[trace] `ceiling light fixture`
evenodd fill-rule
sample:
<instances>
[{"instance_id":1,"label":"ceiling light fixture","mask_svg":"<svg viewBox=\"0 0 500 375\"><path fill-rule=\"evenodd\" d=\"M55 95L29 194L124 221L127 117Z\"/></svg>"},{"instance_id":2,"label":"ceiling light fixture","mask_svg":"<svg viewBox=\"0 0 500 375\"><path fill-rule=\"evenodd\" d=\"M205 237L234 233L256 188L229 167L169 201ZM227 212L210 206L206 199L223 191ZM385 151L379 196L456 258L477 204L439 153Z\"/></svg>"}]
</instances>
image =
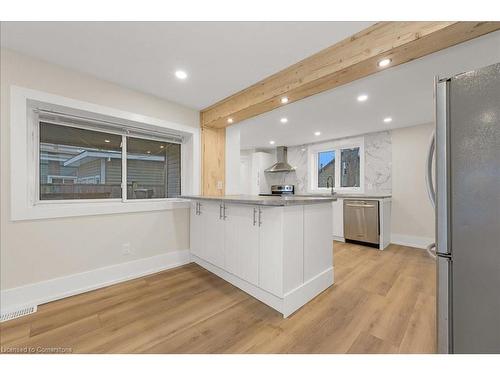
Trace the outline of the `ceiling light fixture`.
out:
<instances>
[{"instance_id":1,"label":"ceiling light fixture","mask_svg":"<svg viewBox=\"0 0 500 375\"><path fill-rule=\"evenodd\" d=\"M364 94L362 94L358 96L357 99L359 102L363 102L367 100L368 99L368 95Z\"/></svg>"},{"instance_id":2,"label":"ceiling light fixture","mask_svg":"<svg viewBox=\"0 0 500 375\"><path fill-rule=\"evenodd\" d=\"M391 117L387 117L382 120L386 123L388 123L392 122L392 118Z\"/></svg>"},{"instance_id":3,"label":"ceiling light fixture","mask_svg":"<svg viewBox=\"0 0 500 375\"><path fill-rule=\"evenodd\" d=\"M281 103L284 104L288 103L289 100L288 97L282 97L281 99Z\"/></svg>"},{"instance_id":4,"label":"ceiling light fixture","mask_svg":"<svg viewBox=\"0 0 500 375\"><path fill-rule=\"evenodd\" d=\"M288 119L284 117L280 119L280 122L283 123L283 124L288 122Z\"/></svg>"},{"instance_id":5,"label":"ceiling light fixture","mask_svg":"<svg viewBox=\"0 0 500 375\"><path fill-rule=\"evenodd\" d=\"M187 76L188 76L186 72L181 70L177 70L175 73L175 76L179 79L183 80L187 78Z\"/></svg>"},{"instance_id":6,"label":"ceiling light fixture","mask_svg":"<svg viewBox=\"0 0 500 375\"><path fill-rule=\"evenodd\" d=\"M321 134L321 132L317 131L313 134L316 136L322 135Z\"/></svg>"},{"instance_id":7,"label":"ceiling light fixture","mask_svg":"<svg viewBox=\"0 0 500 375\"><path fill-rule=\"evenodd\" d=\"M146 151L147 154L151 154L151 151L147 150L149 151Z\"/></svg>"},{"instance_id":8,"label":"ceiling light fixture","mask_svg":"<svg viewBox=\"0 0 500 375\"><path fill-rule=\"evenodd\" d=\"M234 120L232 119L234 118L228 118L227 121L227 123L232 124Z\"/></svg>"},{"instance_id":9,"label":"ceiling light fixture","mask_svg":"<svg viewBox=\"0 0 500 375\"><path fill-rule=\"evenodd\" d=\"M163 145L161 145L160 148L162 149L166 146Z\"/></svg>"},{"instance_id":10,"label":"ceiling light fixture","mask_svg":"<svg viewBox=\"0 0 500 375\"><path fill-rule=\"evenodd\" d=\"M381 60L380 60L377 65L380 67L384 67L388 66L391 62L392 60L390 58L386 58Z\"/></svg>"},{"instance_id":11,"label":"ceiling light fixture","mask_svg":"<svg viewBox=\"0 0 500 375\"><path fill-rule=\"evenodd\" d=\"M108 139L105 139L104 141L105 143L109 143L112 142Z\"/></svg>"},{"instance_id":12,"label":"ceiling light fixture","mask_svg":"<svg viewBox=\"0 0 500 375\"><path fill-rule=\"evenodd\" d=\"M269 143L272 145L276 144L275 143L275 141L271 140Z\"/></svg>"}]
</instances>

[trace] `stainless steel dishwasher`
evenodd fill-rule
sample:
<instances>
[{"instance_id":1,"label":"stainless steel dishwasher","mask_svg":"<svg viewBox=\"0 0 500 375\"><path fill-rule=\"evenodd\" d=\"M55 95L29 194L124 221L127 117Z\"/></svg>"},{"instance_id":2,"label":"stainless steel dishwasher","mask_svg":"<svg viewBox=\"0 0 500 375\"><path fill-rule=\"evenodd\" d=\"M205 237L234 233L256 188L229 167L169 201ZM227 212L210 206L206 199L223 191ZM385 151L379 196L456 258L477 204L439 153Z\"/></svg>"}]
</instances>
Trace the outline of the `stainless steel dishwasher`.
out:
<instances>
[{"instance_id":1,"label":"stainless steel dishwasher","mask_svg":"<svg viewBox=\"0 0 500 375\"><path fill-rule=\"evenodd\" d=\"M369 243L372 244L379 244L379 202L375 200L356 200L344 199L344 238L347 240L351 240Z\"/></svg>"}]
</instances>

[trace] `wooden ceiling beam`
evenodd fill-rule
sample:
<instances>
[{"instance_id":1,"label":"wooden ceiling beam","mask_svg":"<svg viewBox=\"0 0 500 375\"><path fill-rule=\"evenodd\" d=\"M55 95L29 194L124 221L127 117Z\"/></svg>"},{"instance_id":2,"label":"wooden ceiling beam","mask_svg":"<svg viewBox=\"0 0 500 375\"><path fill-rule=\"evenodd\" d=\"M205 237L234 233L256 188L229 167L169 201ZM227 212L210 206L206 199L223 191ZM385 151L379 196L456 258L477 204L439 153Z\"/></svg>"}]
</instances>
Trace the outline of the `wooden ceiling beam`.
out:
<instances>
[{"instance_id":1,"label":"wooden ceiling beam","mask_svg":"<svg viewBox=\"0 0 500 375\"><path fill-rule=\"evenodd\" d=\"M283 106L280 99L285 95L290 103L376 73L382 69L376 64L383 58L391 58L390 68L471 39L500 29L500 22L443 22L420 21L416 22L380 22L277 73L207 108L202 111L202 127L222 128L229 127L228 118L233 118L233 124Z\"/></svg>"}]
</instances>

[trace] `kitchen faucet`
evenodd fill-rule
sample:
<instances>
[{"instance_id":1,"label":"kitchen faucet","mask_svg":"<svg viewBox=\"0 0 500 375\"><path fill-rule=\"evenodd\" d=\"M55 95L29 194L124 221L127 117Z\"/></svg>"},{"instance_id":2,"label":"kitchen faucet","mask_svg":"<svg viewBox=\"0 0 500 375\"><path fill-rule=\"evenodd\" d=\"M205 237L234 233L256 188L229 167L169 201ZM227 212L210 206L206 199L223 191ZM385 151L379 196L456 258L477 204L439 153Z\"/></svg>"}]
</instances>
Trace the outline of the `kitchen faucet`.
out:
<instances>
[{"instance_id":1,"label":"kitchen faucet","mask_svg":"<svg viewBox=\"0 0 500 375\"><path fill-rule=\"evenodd\" d=\"M334 186L333 175L332 177L331 175L327 177L326 185L328 185L325 187L330 188L331 186L331 195L334 195L334 189L333 191ZM331 180L331 184L330 186L330 182Z\"/></svg>"}]
</instances>

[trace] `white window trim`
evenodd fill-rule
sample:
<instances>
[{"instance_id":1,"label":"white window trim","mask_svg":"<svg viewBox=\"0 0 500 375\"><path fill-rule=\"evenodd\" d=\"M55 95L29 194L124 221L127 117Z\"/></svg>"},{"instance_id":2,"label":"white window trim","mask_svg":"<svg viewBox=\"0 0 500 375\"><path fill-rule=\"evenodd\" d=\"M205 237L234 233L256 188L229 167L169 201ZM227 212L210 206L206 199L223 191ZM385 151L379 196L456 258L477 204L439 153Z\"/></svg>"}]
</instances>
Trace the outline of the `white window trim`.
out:
<instances>
[{"instance_id":1,"label":"white window trim","mask_svg":"<svg viewBox=\"0 0 500 375\"><path fill-rule=\"evenodd\" d=\"M357 137L312 144L308 146L308 175L309 179L308 188L308 193L325 193L329 192L331 188L318 188L317 183L318 179L317 172L318 153L326 151L335 151L335 182L334 191L340 193L364 193L365 189L365 164L364 137ZM354 148L359 146L360 152L360 187L340 187L340 172L341 149Z\"/></svg>"},{"instance_id":2,"label":"white window trim","mask_svg":"<svg viewBox=\"0 0 500 375\"><path fill-rule=\"evenodd\" d=\"M200 130L197 128L111 108L30 89L15 86L11 86L10 120L11 186L11 217L12 221L78 216L124 213L165 210L188 207L188 202L180 198L165 198L142 200L105 199L99 200L43 201L37 201L38 181L39 166L37 162L38 158L37 140L35 132L37 116L29 108L28 102L33 101L48 103L52 105L114 118L118 120L142 126L146 129L152 129L171 130L181 135L184 140L181 149L181 195L200 194Z\"/></svg>"}]
</instances>

